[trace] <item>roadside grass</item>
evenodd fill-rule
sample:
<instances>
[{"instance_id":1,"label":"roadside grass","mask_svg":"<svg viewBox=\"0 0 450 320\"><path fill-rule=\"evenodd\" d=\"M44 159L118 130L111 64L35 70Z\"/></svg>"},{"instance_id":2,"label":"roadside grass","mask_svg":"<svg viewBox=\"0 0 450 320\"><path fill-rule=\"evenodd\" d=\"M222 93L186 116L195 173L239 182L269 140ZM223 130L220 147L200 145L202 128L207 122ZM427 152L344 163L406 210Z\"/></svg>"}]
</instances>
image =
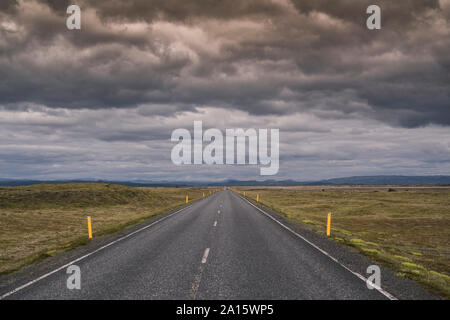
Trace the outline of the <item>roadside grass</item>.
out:
<instances>
[{"instance_id":1,"label":"roadside grass","mask_svg":"<svg viewBox=\"0 0 450 320\"><path fill-rule=\"evenodd\" d=\"M195 200L201 198L204 191L207 195L211 189L203 188L140 188L98 183L77 183L71 184L51 185L47 184L19 187L0 187L0 274L7 274L18 270L27 265L41 261L46 258L72 249L89 242L87 234L87 216L91 216L94 238L115 232L139 223L155 215L183 206L185 202L185 196L189 194L189 200Z\"/></svg>"},{"instance_id":2,"label":"roadside grass","mask_svg":"<svg viewBox=\"0 0 450 320\"><path fill-rule=\"evenodd\" d=\"M239 192L246 192L247 197L253 199L259 194L260 202L294 222L300 224L309 229L325 235L327 213L332 212L332 234L330 239L355 249L380 263L398 271L398 276L410 278L420 283L431 291L449 299L450 295L450 188L390 187L324 187L246 187L234 188Z\"/></svg>"}]
</instances>

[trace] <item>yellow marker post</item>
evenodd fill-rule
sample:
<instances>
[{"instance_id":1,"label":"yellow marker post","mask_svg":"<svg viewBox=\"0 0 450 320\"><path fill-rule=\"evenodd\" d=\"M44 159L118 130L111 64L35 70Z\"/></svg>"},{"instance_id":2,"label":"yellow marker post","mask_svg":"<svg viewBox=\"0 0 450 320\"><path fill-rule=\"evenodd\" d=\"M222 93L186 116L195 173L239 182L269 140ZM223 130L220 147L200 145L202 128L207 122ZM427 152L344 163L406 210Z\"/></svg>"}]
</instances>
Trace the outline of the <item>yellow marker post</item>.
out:
<instances>
[{"instance_id":1,"label":"yellow marker post","mask_svg":"<svg viewBox=\"0 0 450 320\"><path fill-rule=\"evenodd\" d=\"M327 220L327 232L326 230L327 236L330 236L331 232L331 213L328 213Z\"/></svg>"},{"instance_id":2,"label":"yellow marker post","mask_svg":"<svg viewBox=\"0 0 450 320\"><path fill-rule=\"evenodd\" d=\"M89 239L92 239L92 226L91 217L87 217L88 227L88 231Z\"/></svg>"},{"instance_id":3,"label":"yellow marker post","mask_svg":"<svg viewBox=\"0 0 450 320\"><path fill-rule=\"evenodd\" d=\"M189 199L187 194L186 196L186 204L188 204Z\"/></svg>"},{"instance_id":4,"label":"yellow marker post","mask_svg":"<svg viewBox=\"0 0 450 320\"><path fill-rule=\"evenodd\" d=\"M257 194L257 196L256 201L259 202L259 194Z\"/></svg>"}]
</instances>

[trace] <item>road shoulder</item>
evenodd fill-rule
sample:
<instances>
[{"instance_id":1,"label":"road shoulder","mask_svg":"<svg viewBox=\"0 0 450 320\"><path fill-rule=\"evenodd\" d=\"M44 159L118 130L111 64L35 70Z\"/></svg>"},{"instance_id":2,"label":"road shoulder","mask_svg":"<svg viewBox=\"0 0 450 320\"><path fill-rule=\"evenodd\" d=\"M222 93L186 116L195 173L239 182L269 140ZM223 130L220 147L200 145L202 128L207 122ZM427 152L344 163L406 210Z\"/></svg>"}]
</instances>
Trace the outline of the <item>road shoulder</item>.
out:
<instances>
[{"instance_id":1,"label":"road shoulder","mask_svg":"<svg viewBox=\"0 0 450 320\"><path fill-rule=\"evenodd\" d=\"M161 222L176 214L188 209L198 203L209 198L209 197L196 200L186 206L178 207L164 213L155 215L140 223L120 230L113 233L94 238L86 244L65 252L49 257L42 261L27 266L17 271L10 274L0 276L0 296L34 280L53 271L58 268L80 258L93 253L116 242L131 236L161 221Z\"/></svg>"}]
</instances>

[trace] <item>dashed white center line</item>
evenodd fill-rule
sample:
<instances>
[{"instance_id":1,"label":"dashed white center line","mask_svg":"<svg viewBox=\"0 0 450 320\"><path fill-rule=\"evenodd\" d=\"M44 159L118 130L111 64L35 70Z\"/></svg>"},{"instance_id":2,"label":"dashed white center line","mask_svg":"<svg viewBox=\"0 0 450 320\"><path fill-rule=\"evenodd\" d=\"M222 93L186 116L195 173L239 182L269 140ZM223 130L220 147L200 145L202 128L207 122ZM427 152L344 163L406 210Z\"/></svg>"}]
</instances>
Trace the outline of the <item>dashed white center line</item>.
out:
<instances>
[{"instance_id":1,"label":"dashed white center line","mask_svg":"<svg viewBox=\"0 0 450 320\"><path fill-rule=\"evenodd\" d=\"M209 254L210 248L206 248L206 249L203 256L202 260L202 264L205 264L207 260Z\"/></svg>"},{"instance_id":2,"label":"dashed white center line","mask_svg":"<svg viewBox=\"0 0 450 320\"><path fill-rule=\"evenodd\" d=\"M217 221L215 221L213 226L216 227L217 225Z\"/></svg>"},{"instance_id":3,"label":"dashed white center line","mask_svg":"<svg viewBox=\"0 0 450 320\"><path fill-rule=\"evenodd\" d=\"M220 214L220 210L218 210L219 215Z\"/></svg>"}]
</instances>

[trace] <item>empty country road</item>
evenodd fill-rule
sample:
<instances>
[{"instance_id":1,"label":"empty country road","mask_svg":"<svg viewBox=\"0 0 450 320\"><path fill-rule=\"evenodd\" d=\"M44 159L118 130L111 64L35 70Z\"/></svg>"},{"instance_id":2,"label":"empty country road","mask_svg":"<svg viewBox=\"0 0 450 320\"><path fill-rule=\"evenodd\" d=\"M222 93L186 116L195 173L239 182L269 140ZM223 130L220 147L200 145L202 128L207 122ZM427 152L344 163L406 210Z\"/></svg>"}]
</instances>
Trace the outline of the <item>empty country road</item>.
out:
<instances>
[{"instance_id":1,"label":"empty country road","mask_svg":"<svg viewBox=\"0 0 450 320\"><path fill-rule=\"evenodd\" d=\"M66 283L69 276L64 268L27 285L16 292L0 293L6 299L386 299L390 297L377 290L369 290L362 279L307 242L288 230L232 191L224 190L194 203L189 207L84 258L74 263L81 269L81 290L68 290Z\"/></svg>"}]
</instances>

